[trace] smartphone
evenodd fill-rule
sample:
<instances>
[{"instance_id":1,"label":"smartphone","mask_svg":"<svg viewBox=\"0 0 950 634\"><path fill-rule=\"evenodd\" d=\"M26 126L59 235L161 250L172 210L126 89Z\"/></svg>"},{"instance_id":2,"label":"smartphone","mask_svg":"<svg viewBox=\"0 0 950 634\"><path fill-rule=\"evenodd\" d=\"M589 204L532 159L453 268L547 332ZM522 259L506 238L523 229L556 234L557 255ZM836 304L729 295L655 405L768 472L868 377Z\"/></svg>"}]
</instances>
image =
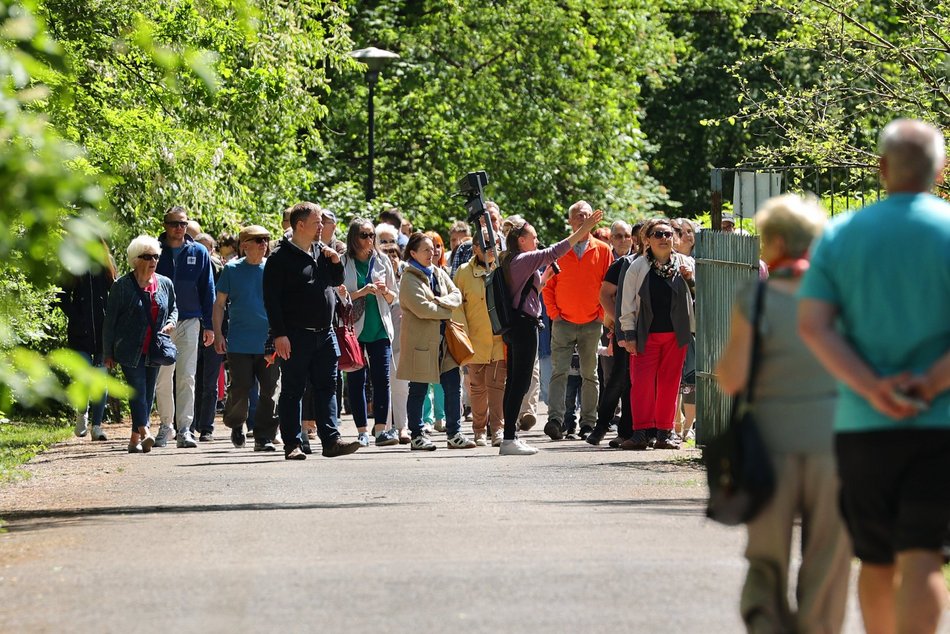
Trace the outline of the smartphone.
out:
<instances>
[{"instance_id":1,"label":"smartphone","mask_svg":"<svg viewBox=\"0 0 950 634\"><path fill-rule=\"evenodd\" d=\"M919 411L925 411L929 409L929 405L926 401L896 389L891 392L892 398L897 402L903 405L907 405L912 407Z\"/></svg>"}]
</instances>

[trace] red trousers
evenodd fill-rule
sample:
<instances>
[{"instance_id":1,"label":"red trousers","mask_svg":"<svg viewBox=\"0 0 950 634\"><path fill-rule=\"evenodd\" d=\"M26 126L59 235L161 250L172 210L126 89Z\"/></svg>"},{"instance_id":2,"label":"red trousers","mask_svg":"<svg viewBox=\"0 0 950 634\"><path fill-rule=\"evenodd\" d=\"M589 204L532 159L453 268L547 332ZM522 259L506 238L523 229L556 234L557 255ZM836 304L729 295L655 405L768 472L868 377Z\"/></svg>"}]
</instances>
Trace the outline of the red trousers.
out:
<instances>
[{"instance_id":1,"label":"red trousers","mask_svg":"<svg viewBox=\"0 0 950 634\"><path fill-rule=\"evenodd\" d=\"M631 404L634 430L654 428L665 430L672 430L683 368L688 346L678 346L675 333L649 333L644 352L630 356Z\"/></svg>"}]
</instances>

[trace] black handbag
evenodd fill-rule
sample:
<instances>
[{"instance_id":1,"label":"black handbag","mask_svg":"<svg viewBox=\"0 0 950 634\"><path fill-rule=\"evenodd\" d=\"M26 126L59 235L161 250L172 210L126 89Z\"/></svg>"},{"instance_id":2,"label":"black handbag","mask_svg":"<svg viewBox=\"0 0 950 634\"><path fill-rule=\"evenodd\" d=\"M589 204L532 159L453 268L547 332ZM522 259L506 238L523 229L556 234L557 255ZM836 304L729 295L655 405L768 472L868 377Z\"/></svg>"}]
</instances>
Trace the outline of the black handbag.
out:
<instances>
[{"instance_id":1,"label":"black handbag","mask_svg":"<svg viewBox=\"0 0 950 634\"><path fill-rule=\"evenodd\" d=\"M706 466L709 495L706 514L709 518L724 525L733 526L749 522L756 517L772 497L775 487L775 472L758 426L752 414L751 407L753 400L755 380L760 359L760 343L759 325L763 307L766 283L760 280L757 284L752 322L753 340L748 378L744 392L734 397L730 421L726 429L705 446L702 456Z\"/></svg>"},{"instance_id":2,"label":"black handbag","mask_svg":"<svg viewBox=\"0 0 950 634\"><path fill-rule=\"evenodd\" d=\"M150 311L151 303L145 293L133 278L134 286L140 297L145 314L151 328L152 337L149 346L149 351L146 358L146 365L153 366L164 366L175 365L177 358L177 349L170 335L159 331Z\"/></svg>"}]
</instances>

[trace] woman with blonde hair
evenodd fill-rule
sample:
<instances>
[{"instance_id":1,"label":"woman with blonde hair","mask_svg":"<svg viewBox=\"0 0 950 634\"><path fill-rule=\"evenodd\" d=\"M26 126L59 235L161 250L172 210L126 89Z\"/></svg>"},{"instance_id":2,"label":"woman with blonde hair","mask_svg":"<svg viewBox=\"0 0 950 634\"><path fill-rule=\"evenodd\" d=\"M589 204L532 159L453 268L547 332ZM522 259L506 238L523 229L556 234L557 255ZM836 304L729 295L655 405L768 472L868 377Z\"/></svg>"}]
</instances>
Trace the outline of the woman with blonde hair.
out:
<instances>
[{"instance_id":1,"label":"woman with blonde hair","mask_svg":"<svg viewBox=\"0 0 950 634\"><path fill-rule=\"evenodd\" d=\"M733 309L730 335L715 372L724 392L733 395L743 390L750 379L754 382L753 412L777 476L774 496L757 517L748 523L748 542L745 554L749 565L739 607L749 632L839 632L843 624L852 550L838 508L838 481L833 450L833 418L836 396L835 382L798 336L796 293L803 275L809 266L808 249L823 228L825 215L815 203L790 194L768 200L754 218L761 237L761 254L769 269L769 280L753 283L740 290ZM801 561L797 582L797 612L793 612L788 604L789 565L793 527L797 516L801 518ZM755 323L760 344L755 377L749 377ZM756 293L763 292L759 315L755 315Z\"/></svg>"}]
</instances>

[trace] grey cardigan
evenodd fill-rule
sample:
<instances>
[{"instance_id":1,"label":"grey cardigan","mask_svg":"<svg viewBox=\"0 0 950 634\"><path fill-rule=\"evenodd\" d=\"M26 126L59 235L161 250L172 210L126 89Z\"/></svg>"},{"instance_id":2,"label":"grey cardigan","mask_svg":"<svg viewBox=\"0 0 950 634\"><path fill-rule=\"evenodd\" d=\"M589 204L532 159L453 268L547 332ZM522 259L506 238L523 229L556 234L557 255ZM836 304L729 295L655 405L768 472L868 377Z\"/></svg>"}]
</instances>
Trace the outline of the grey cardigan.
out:
<instances>
[{"instance_id":1,"label":"grey cardigan","mask_svg":"<svg viewBox=\"0 0 950 634\"><path fill-rule=\"evenodd\" d=\"M149 325L139 294L136 290L137 283L132 272L120 277L112 287L109 294L103 326L103 358L111 358L120 364L132 367L137 367L141 359L147 329ZM160 330L169 324L177 324L177 309L173 282L169 278L156 274L159 287L155 297L159 308L156 326Z\"/></svg>"}]
</instances>

